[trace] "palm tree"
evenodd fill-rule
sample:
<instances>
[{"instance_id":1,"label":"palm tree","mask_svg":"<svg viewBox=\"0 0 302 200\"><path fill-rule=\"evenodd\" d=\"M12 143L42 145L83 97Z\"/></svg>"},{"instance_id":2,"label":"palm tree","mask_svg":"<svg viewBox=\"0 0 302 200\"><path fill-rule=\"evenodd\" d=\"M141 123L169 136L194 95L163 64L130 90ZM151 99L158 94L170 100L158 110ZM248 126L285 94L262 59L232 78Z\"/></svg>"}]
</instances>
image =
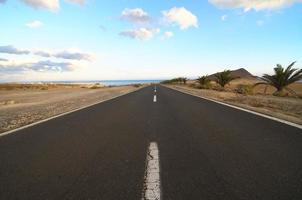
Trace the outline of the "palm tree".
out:
<instances>
[{"instance_id":1,"label":"palm tree","mask_svg":"<svg viewBox=\"0 0 302 200\"><path fill-rule=\"evenodd\" d=\"M273 94L275 95L277 95L279 94L285 89L292 93L296 95L296 93L294 91L287 87L288 86L293 83L298 81L302 79L302 69L299 70L299 69L292 68L296 62L292 62L285 70L279 63L274 69L274 75L272 75L264 74L262 78L261 78L264 82L257 83L253 86L262 85L260 84L269 85L275 87L277 91Z\"/></svg>"},{"instance_id":2,"label":"palm tree","mask_svg":"<svg viewBox=\"0 0 302 200\"><path fill-rule=\"evenodd\" d=\"M197 79L196 79L198 83L202 86L208 85L210 82L211 81L208 77L208 75L204 76L202 76Z\"/></svg>"},{"instance_id":3,"label":"palm tree","mask_svg":"<svg viewBox=\"0 0 302 200\"><path fill-rule=\"evenodd\" d=\"M231 71L229 70L225 70L225 71L215 74L217 84L218 83L222 88L226 87L224 86L228 84L233 80L237 78L231 76Z\"/></svg>"}]
</instances>

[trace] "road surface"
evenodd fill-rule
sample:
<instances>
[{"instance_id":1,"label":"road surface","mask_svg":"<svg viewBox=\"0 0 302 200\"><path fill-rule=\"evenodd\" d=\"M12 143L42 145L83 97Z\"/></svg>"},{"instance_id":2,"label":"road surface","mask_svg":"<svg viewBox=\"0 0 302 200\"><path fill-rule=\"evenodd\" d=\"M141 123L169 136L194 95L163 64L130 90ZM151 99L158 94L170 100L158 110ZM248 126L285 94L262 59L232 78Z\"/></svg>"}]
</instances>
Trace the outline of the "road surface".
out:
<instances>
[{"instance_id":1,"label":"road surface","mask_svg":"<svg viewBox=\"0 0 302 200\"><path fill-rule=\"evenodd\" d=\"M195 97L158 85L155 92L153 85L126 95L16 132L0 138L0 198L5 200L14 199L102 199L106 200L145 199L182 200L188 199L201 200L268 200L272 199L297 200L302 199L302 133L300 129L252 114Z\"/></svg>"}]
</instances>

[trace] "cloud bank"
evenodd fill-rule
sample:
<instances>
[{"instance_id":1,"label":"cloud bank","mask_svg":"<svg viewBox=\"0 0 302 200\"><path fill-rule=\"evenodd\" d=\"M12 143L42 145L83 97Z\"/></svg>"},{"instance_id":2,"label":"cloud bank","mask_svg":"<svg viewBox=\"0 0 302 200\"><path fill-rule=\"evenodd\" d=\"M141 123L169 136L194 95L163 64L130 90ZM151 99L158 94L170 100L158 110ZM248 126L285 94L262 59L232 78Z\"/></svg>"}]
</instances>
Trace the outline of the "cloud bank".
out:
<instances>
[{"instance_id":1,"label":"cloud bank","mask_svg":"<svg viewBox=\"0 0 302 200\"><path fill-rule=\"evenodd\" d=\"M5 46L0 46L0 53L13 54L19 55L26 54L30 54L30 51L28 50L18 49L13 46L9 45Z\"/></svg>"},{"instance_id":2,"label":"cloud bank","mask_svg":"<svg viewBox=\"0 0 302 200\"><path fill-rule=\"evenodd\" d=\"M86 53L81 52L64 50L56 53L54 53L42 50L29 50L19 49L11 45L6 45L8 46L0 46L0 53L13 54L17 55L28 54L32 53L31 54L43 57L51 57L64 59L71 60L83 60L90 61L93 59L93 55Z\"/></svg>"},{"instance_id":3,"label":"cloud bank","mask_svg":"<svg viewBox=\"0 0 302 200\"><path fill-rule=\"evenodd\" d=\"M42 50L29 50L19 49L11 45L5 46L0 46L0 53L8 54L21 55L28 55L30 54L47 58L53 58L60 59L69 60L68 62L62 61L42 60L24 61L22 56L21 59L13 60L9 60L5 58L0 58L0 73L4 74L9 73L20 73L28 71L43 72L60 72L73 71L79 67L82 61L92 61L92 55L90 54L77 51L71 51L65 50L54 53L48 51Z\"/></svg>"},{"instance_id":4,"label":"cloud bank","mask_svg":"<svg viewBox=\"0 0 302 200\"><path fill-rule=\"evenodd\" d=\"M8 61L0 64L0 73L21 73L27 71L46 72L60 72L73 71L77 67L73 64L68 62L55 62L48 60L44 60L46 61L28 62L23 62L19 63L11 62Z\"/></svg>"}]
</instances>

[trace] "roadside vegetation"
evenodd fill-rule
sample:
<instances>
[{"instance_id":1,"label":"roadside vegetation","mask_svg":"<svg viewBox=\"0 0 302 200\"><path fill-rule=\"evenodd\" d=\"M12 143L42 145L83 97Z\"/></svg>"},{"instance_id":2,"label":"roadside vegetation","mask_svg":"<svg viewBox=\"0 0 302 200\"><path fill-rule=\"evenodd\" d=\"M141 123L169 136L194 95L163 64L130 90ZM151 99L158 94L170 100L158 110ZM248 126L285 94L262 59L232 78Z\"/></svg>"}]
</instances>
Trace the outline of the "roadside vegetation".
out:
<instances>
[{"instance_id":1,"label":"roadside vegetation","mask_svg":"<svg viewBox=\"0 0 302 200\"><path fill-rule=\"evenodd\" d=\"M302 69L298 69L292 68L296 62L292 62L285 70L280 64L277 64L277 67L273 69L275 70L273 75L264 74L262 78L261 78L263 82L256 83L255 86L260 85L267 85L276 88L276 90L273 94L277 96L286 96L285 90L289 92L295 96L298 96L296 92L292 89L291 90L288 86L300 80L302 80Z\"/></svg>"},{"instance_id":2,"label":"roadside vegetation","mask_svg":"<svg viewBox=\"0 0 302 200\"><path fill-rule=\"evenodd\" d=\"M177 77L179 78L175 78L170 80L166 80L161 82L163 84L185 84L186 86L188 79L184 77Z\"/></svg>"},{"instance_id":3,"label":"roadside vegetation","mask_svg":"<svg viewBox=\"0 0 302 200\"><path fill-rule=\"evenodd\" d=\"M163 81L160 83L165 84L186 85L193 88L200 89L206 89L229 92L232 92L245 95L252 95L257 94L270 95L286 97L294 96L295 97L302 97L302 88L298 88L298 91L295 91L297 87L291 87L295 83L302 87L302 81L301 83L296 83L302 80L302 69L293 68L296 62L292 62L285 70L279 63L274 69L274 74L270 75L265 73L262 77L257 77L249 78L237 76L232 75L232 70L225 70L221 72L216 73L210 76L207 75L201 76L194 80L190 80L187 78L181 77Z\"/></svg>"},{"instance_id":4,"label":"roadside vegetation","mask_svg":"<svg viewBox=\"0 0 302 200\"><path fill-rule=\"evenodd\" d=\"M198 83L200 87L200 89L210 89L211 87L211 81L208 76L209 75L204 75L206 76L202 76L195 80L198 82Z\"/></svg>"},{"instance_id":5,"label":"roadside vegetation","mask_svg":"<svg viewBox=\"0 0 302 200\"><path fill-rule=\"evenodd\" d=\"M231 75L231 71L229 70L225 70L225 71L217 73L218 74L215 74L217 85L218 83L221 87L222 88L226 88L224 87L232 81L232 80L236 79L236 77L232 77Z\"/></svg>"},{"instance_id":6,"label":"roadside vegetation","mask_svg":"<svg viewBox=\"0 0 302 200\"><path fill-rule=\"evenodd\" d=\"M192 79L188 80L184 83L181 78L177 78L162 82L163 84L167 84L174 88L200 96L209 98L242 107L279 118L287 120L295 123L302 124L302 69L294 68L296 62L292 62L288 67L284 68L278 64L274 69L272 74L265 74L261 77L254 76L244 69L249 75L246 73L241 76L237 74L233 71L227 70L210 75L201 76L196 79ZM243 71L242 67L240 70Z\"/></svg>"}]
</instances>

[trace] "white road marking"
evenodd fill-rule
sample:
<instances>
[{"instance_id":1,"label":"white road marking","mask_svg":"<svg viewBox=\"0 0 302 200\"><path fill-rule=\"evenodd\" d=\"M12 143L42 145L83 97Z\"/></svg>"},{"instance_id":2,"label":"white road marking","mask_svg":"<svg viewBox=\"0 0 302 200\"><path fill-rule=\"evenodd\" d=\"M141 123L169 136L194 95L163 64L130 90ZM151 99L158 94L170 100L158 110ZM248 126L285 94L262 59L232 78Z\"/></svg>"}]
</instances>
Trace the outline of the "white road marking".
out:
<instances>
[{"instance_id":1,"label":"white road marking","mask_svg":"<svg viewBox=\"0 0 302 200\"><path fill-rule=\"evenodd\" d=\"M153 102L157 102L157 97L158 96L154 95Z\"/></svg>"},{"instance_id":2,"label":"white road marking","mask_svg":"<svg viewBox=\"0 0 302 200\"><path fill-rule=\"evenodd\" d=\"M151 142L147 153L146 164L146 169L144 181L144 188L142 196L142 200L160 200L161 196L160 185L160 176L159 153L158 146L156 142Z\"/></svg>"},{"instance_id":3,"label":"white road marking","mask_svg":"<svg viewBox=\"0 0 302 200\"><path fill-rule=\"evenodd\" d=\"M281 119L275 117L269 116L265 114L259 113L255 111L249 110L236 106L225 103L215 100L205 97L204 97L189 93L190 92L183 91L179 89L174 88L163 85L164 87L181 92L182 93L197 97L203 99L214 102L218 104L219 104L233 108L239 110L247 112L258 116L262 117L279 122L287 125L301 129L302 129L302 125L291 122Z\"/></svg>"}]
</instances>

